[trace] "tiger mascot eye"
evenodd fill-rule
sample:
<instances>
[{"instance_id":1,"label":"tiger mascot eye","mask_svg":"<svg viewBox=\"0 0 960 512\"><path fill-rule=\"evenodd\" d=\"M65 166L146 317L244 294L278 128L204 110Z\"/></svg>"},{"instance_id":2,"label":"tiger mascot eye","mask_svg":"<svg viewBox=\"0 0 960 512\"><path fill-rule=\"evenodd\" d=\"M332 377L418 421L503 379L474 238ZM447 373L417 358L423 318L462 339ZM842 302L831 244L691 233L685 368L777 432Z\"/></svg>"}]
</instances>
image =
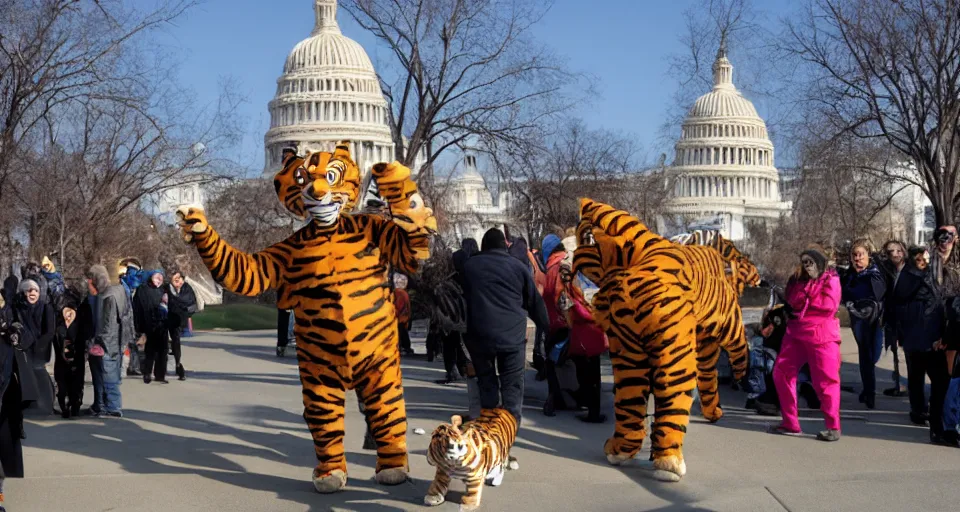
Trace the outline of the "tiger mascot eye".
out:
<instances>
[{"instance_id":1,"label":"tiger mascot eye","mask_svg":"<svg viewBox=\"0 0 960 512\"><path fill-rule=\"evenodd\" d=\"M655 478L665 481L678 481L687 473L682 450L697 379L696 328L693 301L694 293L690 286L686 258L678 246L649 231L638 219L604 204L585 199L581 201L581 218L577 231L578 246L574 253L572 273L580 272L599 287L593 300L594 320L607 332L614 375L616 420L614 434L606 441L604 449L609 463L619 465L634 457L640 451L644 437L648 397L652 389L656 402L651 451Z\"/></svg>"},{"instance_id":2,"label":"tiger mascot eye","mask_svg":"<svg viewBox=\"0 0 960 512\"><path fill-rule=\"evenodd\" d=\"M371 432L377 443L377 481L388 485L399 484L407 479L406 417L401 382L397 321L387 275L388 265L407 275L417 272L419 261L429 256L430 237L437 231L433 211L422 202L408 169L397 162L376 164L371 172L393 218L367 214L346 214L357 199L360 185L359 170L350 156L348 143L341 143L333 153L313 153L304 158L288 157L274 181L279 199L292 213L309 218L309 223L286 239L252 255L229 246L208 223L202 208L181 208L178 213L185 240L194 244L212 276L228 290L252 297L274 288L278 293L277 308L294 310L298 360L304 407L304 418L313 438L318 463L312 474L317 492L334 493L346 486L347 470L343 447L345 391L354 388L362 401Z\"/></svg>"},{"instance_id":3,"label":"tiger mascot eye","mask_svg":"<svg viewBox=\"0 0 960 512\"><path fill-rule=\"evenodd\" d=\"M467 487L461 503L461 510L472 510L479 507L484 483L494 486L499 486L509 465L509 452L516 438L518 427L515 417L503 408L482 409L479 417L463 425L460 416L452 416L450 424L441 424L433 432L427 455L429 464L436 467L436 475L424 499L424 503L429 506L437 506L443 503L452 478L462 480Z\"/></svg>"}]
</instances>

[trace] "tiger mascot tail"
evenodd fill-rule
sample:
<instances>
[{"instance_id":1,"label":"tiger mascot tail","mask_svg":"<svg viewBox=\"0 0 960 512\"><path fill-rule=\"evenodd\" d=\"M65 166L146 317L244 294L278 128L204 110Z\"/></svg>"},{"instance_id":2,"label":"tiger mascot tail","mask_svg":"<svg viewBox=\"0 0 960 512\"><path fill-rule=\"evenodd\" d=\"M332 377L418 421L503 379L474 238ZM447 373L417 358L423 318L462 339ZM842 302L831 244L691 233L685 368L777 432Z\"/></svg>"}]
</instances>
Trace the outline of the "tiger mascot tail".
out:
<instances>
[{"instance_id":1,"label":"tiger mascot tail","mask_svg":"<svg viewBox=\"0 0 960 512\"><path fill-rule=\"evenodd\" d=\"M518 427L515 417L503 408L482 409L480 417L463 424L460 416L452 416L450 424L441 424L433 432L427 455L429 464L437 468L435 477L424 499L425 505L436 506L443 503L452 478L464 481L466 488L461 504L461 510L473 510L480 506L481 494L484 482L499 487L509 464L509 452L516 438Z\"/></svg>"},{"instance_id":2,"label":"tiger mascot tail","mask_svg":"<svg viewBox=\"0 0 960 512\"><path fill-rule=\"evenodd\" d=\"M652 390L656 400L651 452L655 479L677 482L687 473L682 451L697 379L696 321L687 260L680 247L652 232L636 218L602 203L581 199L581 218L577 231L578 246L574 253L572 273L580 272L599 286L593 302L595 321L607 332L614 375L616 424L613 436L606 441L604 448L608 461L616 466L636 456L646 435L647 399Z\"/></svg>"},{"instance_id":3,"label":"tiger mascot tail","mask_svg":"<svg viewBox=\"0 0 960 512\"><path fill-rule=\"evenodd\" d=\"M252 297L272 288L278 291L277 308L294 310L298 360L305 420L312 436L318 461L312 476L315 489L323 494L338 491L347 484L347 468L343 443L345 390L356 389L377 446L376 478L380 484L395 485L406 480L408 470L405 403L402 390L396 313L388 280L389 267L407 275L417 273L419 262L429 256L430 238L437 228L432 210L423 203L408 169L397 162L375 164L371 174L389 209L390 219L374 214L350 213L359 198L360 171L350 155L349 142L340 142L333 153L312 153L303 158L290 155L273 180L279 201L291 212L310 221L287 239L250 255L226 243L209 224L202 208L183 207L177 211L185 241L193 243L212 276L229 291Z\"/></svg>"}]
</instances>

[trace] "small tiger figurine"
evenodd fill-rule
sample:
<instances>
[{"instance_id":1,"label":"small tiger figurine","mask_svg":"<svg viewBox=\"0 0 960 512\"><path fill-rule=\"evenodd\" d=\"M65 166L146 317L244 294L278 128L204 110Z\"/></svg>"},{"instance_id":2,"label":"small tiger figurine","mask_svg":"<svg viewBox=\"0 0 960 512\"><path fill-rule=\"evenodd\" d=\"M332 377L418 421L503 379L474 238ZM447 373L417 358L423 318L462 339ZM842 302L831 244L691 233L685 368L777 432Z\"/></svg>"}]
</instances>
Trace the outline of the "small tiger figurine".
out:
<instances>
[{"instance_id":1,"label":"small tiger figurine","mask_svg":"<svg viewBox=\"0 0 960 512\"><path fill-rule=\"evenodd\" d=\"M435 477L424 499L424 503L429 506L437 506L443 503L452 478L463 480L467 488L461 503L460 510L472 510L480 507L481 493L485 481L492 486L500 486L506 469L517 469L509 463L509 452L516 438L518 427L515 417L503 408L482 409L480 417L463 424L460 415L452 416L450 424L441 424L433 432L427 455L429 464L437 468Z\"/></svg>"}]
</instances>

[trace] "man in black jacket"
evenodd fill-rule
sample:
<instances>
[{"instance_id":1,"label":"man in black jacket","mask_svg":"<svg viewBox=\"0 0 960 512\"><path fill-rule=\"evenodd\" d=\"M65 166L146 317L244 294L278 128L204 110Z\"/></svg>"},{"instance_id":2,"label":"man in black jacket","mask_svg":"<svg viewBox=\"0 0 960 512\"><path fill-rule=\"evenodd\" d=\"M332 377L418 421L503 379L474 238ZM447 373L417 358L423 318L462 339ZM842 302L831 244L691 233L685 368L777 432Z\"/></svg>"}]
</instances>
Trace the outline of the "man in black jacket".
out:
<instances>
[{"instance_id":1,"label":"man in black jacket","mask_svg":"<svg viewBox=\"0 0 960 512\"><path fill-rule=\"evenodd\" d=\"M483 408L494 408L501 404L520 422L523 396L524 372L526 356L526 329L528 316L541 328L546 329L548 325L547 313L542 299L537 291L532 274L527 267L508 254L504 233L497 229L489 229L482 239L481 252L466 261L464 270L465 292L468 317L466 343L477 376Z\"/></svg>"}]
</instances>

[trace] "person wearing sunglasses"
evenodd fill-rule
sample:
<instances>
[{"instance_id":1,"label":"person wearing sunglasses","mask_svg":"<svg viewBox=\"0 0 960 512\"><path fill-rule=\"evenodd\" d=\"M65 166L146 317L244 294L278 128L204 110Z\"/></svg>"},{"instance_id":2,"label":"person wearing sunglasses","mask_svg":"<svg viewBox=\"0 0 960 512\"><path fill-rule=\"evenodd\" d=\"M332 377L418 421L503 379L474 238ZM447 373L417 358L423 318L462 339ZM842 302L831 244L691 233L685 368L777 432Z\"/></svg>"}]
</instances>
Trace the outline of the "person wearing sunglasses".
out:
<instances>
[{"instance_id":1,"label":"person wearing sunglasses","mask_svg":"<svg viewBox=\"0 0 960 512\"><path fill-rule=\"evenodd\" d=\"M928 339L921 340L908 351L905 345L908 374L908 387L911 405L911 418L916 423L923 419L928 419L930 427L930 439L932 443L958 445L957 431L946 432L942 421L943 407L950 381L950 368L948 361L960 345L960 256L955 249L957 238L957 228L952 225L941 225L934 233L930 255L929 271L937 293L944 307L944 317L942 337L930 343ZM925 374L931 381L928 409L924 395L923 382ZM925 410L929 416L920 416Z\"/></svg>"},{"instance_id":2,"label":"person wearing sunglasses","mask_svg":"<svg viewBox=\"0 0 960 512\"><path fill-rule=\"evenodd\" d=\"M770 427L770 433L797 436L802 435L798 417L796 380L800 369L804 364L809 364L815 391L820 399L826 429L818 433L817 439L830 442L840 440L840 369L841 359L840 344L841 338L839 321L836 316L841 298L841 290L839 277L835 270L828 267L824 251L818 247L812 247L800 253L800 265L788 282L785 295L789 316L780 351L774 366L773 377L781 408L782 423Z\"/></svg>"}]
</instances>

